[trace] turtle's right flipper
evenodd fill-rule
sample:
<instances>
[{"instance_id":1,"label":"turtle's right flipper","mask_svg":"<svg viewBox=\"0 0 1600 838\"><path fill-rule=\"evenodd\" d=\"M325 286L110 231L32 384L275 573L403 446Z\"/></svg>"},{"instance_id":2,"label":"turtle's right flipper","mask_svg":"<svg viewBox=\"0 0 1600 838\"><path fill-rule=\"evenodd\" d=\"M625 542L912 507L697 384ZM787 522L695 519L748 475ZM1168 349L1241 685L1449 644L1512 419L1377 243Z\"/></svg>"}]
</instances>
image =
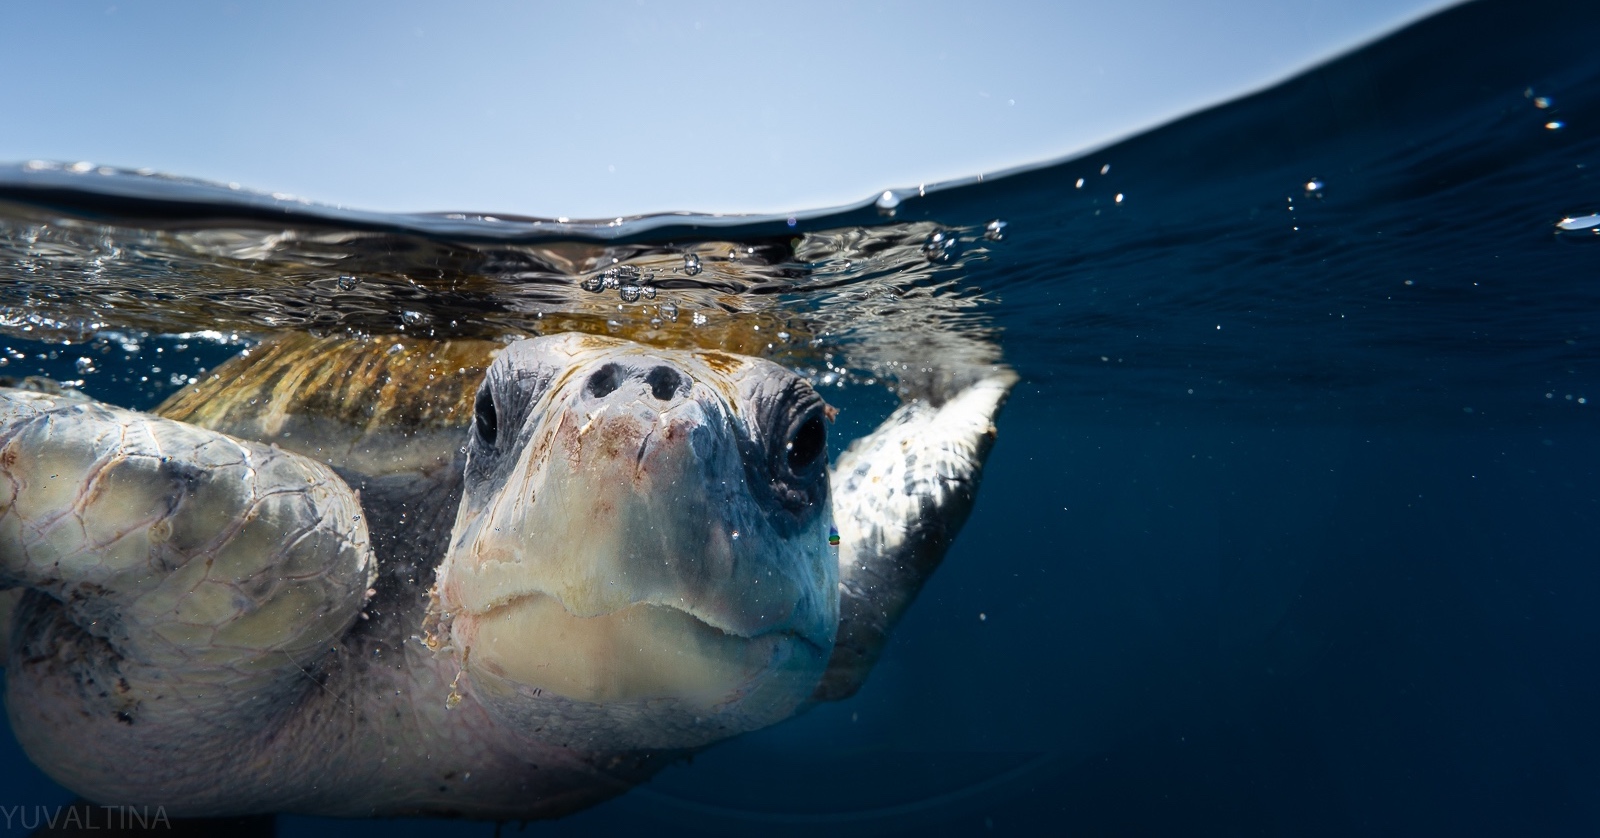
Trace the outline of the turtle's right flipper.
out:
<instances>
[{"instance_id":1,"label":"turtle's right flipper","mask_svg":"<svg viewBox=\"0 0 1600 838\"><path fill-rule=\"evenodd\" d=\"M142 671L166 683L167 691L182 694L185 675L207 683L209 698L226 701L225 692L254 688L306 667L357 618L375 571L357 496L331 469L299 455L168 420L94 402L29 391L0 389L0 588L26 587L48 598L19 607L10 645L16 667L45 652L36 646L51 621L67 620L114 655L123 674Z\"/></svg>"},{"instance_id":2,"label":"turtle's right flipper","mask_svg":"<svg viewBox=\"0 0 1600 838\"><path fill-rule=\"evenodd\" d=\"M829 665L812 699L819 701L843 699L860 688L888 641L889 634L938 565L972 509L986 459L995 438L995 420L1018 376L1002 365L940 401L920 399L902 404L875 432L854 442L838 459L833 475L834 511L839 536L840 623Z\"/></svg>"}]
</instances>

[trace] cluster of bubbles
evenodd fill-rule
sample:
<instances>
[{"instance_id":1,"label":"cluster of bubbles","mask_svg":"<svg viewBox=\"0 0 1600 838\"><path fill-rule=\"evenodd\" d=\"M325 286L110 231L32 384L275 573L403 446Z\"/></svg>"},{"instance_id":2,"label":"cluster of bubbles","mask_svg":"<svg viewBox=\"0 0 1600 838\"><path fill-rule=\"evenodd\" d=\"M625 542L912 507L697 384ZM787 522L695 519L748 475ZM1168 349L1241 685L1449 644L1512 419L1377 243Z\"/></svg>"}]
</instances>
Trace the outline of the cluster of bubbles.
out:
<instances>
[{"instance_id":1,"label":"cluster of bubbles","mask_svg":"<svg viewBox=\"0 0 1600 838\"><path fill-rule=\"evenodd\" d=\"M614 291L623 303L636 303L642 300L656 300L661 290L655 284L659 272L634 265L617 263L614 259L611 266L580 281L578 286L589 293L604 293ZM428 324L432 318L423 310L405 309L398 312L399 330L403 332ZM657 327L668 321L678 322L680 313L678 305L668 299L656 305L650 324ZM703 272L704 268L700 255L689 253L683 256L682 274L695 276ZM351 292L363 284L362 277L349 274L340 274L332 280L340 291ZM706 313L693 313L690 321L697 326L702 326L709 322ZM452 320L449 325L456 326L456 321Z\"/></svg>"},{"instance_id":2,"label":"cluster of bubbles","mask_svg":"<svg viewBox=\"0 0 1600 838\"><path fill-rule=\"evenodd\" d=\"M795 371L810 382L816 388L830 387L843 388L853 385L862 385L871 386L878 383L878 377L868 370L850 368L839 356L832 352L825 352L823 356L823 366L798 367Z\"/></svg>"},{"instance_id":3,"label":"cluster of bubbles","mask_svg":"<svg viewBox=\"0 0 1600 838\"><path fill-rule=\"evenodd\" d=\"M614 291L623 303L636 303L642 300L656 300L659 291L655 285L658 272L627 264L614 264L601 272L585 277L578 286L589 293L603 293ZM657 306L656 314L650 321L651 326L660 326L666 320L677 322L679 315L678 305L665 300ZM683 256L682 273L688 276L700 275L704 268L701 258L697 254L688 253ZM696 311L690 321L696 326L705 325L708 321L707 316Z\"/></svg>"},{"instance_id":4,"label":"cluster of bubbles","mask_svg":"<svg viewBox=\"0 0 1600 838\"><path fill-rule=\"evenodd\" d=\"M638 302L641 298L654 300L658 292L653 284L656 276L655 271L643 271L634 265L614 265L600 273L586 277L579 285L586 291L594 293L615 290L622 301L629 303Z\"/></svg>"},{"instance_id":5,"label":"cluster of bubbles","mask_svg":"<svg viewBox=\"0 0 1600 838\"><path fill-rule=\"evenodd\" d=\"M928 261L938 264L948 264L960 255L960 240L956 231L939 229L928 235L921 247L923 255ZM982 235L985 240L992 242L998 242L1003 240L1009 225L1005 220L993 219L985 225Z\"/></svg>"},{"instance_id":6,"label":"cluster of bubbles","mask_svg":"<svg viewBox=\"0 0 1600 838\"><path fill-rule=\"evenodd\" d=\"M922 253L930 262L939 263L950 263L958 254L958 238L952 231L938 230L929 235L922 245Z\"/></svg>"}]
</instances>

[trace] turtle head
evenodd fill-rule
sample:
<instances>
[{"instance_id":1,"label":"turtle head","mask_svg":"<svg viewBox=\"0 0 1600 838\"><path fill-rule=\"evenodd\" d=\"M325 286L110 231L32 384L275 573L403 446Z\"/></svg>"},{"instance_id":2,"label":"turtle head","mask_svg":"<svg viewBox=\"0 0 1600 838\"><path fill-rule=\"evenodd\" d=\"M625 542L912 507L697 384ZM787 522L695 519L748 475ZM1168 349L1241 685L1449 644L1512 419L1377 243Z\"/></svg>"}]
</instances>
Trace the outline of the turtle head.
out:
<instances>
[{"instance_id":1,"label":"turtle head","mask_svg":"<svg viewBox=\"0 0 1600 838\"><path fill-rule=\"evenodd\" d=\"M692 747L775 722L791 714L810 695L827 664L838 623L837 558L828 541L832 518L827 471L825 404L804 380L772 362L718 353L664 350L594 336L562 335L512 343L492 364L477 394L460 509L437 587L440 621L475 698L504 723L584 748Z\"/></svg>"}]
</instances>

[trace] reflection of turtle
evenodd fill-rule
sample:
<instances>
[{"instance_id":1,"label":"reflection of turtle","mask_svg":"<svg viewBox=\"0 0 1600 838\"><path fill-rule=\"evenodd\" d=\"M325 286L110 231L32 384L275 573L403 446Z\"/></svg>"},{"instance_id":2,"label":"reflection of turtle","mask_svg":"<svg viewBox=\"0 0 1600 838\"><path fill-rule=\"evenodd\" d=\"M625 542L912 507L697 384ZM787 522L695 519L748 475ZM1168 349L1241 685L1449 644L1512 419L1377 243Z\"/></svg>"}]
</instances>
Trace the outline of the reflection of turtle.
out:
<instances>
[{"instance_id":1,"label":"reflection of turtle","mask_svg":"<svg viewBox=\"0 0 1600 838\"><path fill-rule=\"evenodd\" d=\"M612 339L570 334L515 342L337 341L288 336L258 347L148 415L48 393L0 389L0 588L8 615L7 704L15 732L32 758L59 781L96 802L162 804L171 815L291 811L348 815L424 813L523 818L557 815L620 792L687 750L783 719L812 702L849 695L862 681L894 624L965 519L993 433L992 420L1014 377L1002 368L937 404L911 401L840 457L829 485L825 404L803 379L770 362L715 352L655 349Z\"/></svg>"}]
</instances>

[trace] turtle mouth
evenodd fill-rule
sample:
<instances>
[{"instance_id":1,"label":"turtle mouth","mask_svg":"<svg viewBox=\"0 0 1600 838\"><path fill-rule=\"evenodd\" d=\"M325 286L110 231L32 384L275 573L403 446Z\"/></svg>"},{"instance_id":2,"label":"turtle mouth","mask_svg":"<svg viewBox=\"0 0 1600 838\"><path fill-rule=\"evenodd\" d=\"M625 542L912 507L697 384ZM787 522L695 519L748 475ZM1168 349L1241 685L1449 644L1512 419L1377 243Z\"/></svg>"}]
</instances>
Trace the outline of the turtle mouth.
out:
<instances>
[{"instance_id":1,"label":"turtle mouth","mask_svg":"<svg viewBox=\"0 0 1600 838\"><path fill-rule=\"evenodd\" d=\"M791 627L780 627L745 636L716 626L683 609L663 604L635 603L607 613L590 616L575 615L556 596L530 592L477 614L457 614L452 632L476 683L493 690L544 693L590 703L611 703L644 699L679 699L708 709L758 693L788 694L805 688L799 681L815 681L827 659L824 645Z\"/></svg>"}]
</instances>

